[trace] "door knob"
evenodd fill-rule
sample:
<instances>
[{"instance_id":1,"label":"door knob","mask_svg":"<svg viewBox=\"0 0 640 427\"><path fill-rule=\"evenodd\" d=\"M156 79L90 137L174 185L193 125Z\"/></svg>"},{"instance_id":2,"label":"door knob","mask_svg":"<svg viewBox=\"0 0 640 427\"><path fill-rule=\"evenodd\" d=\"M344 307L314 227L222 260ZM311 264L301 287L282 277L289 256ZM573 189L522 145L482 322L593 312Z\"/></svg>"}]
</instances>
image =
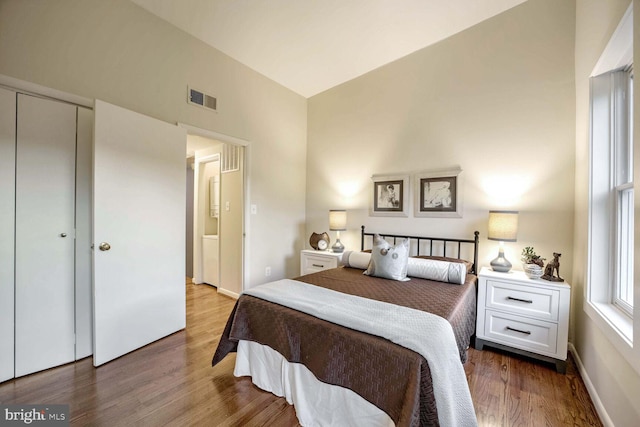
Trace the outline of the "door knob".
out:
<instances>
[{"instance_id":1,"label":"door knob","mask_svg":"<svg viewBox=\"0 0 640 427\"><path fill-rule=\"evenodd\" d=\"M64 238L67 237L67 233L62 233L61 232L60 237Z\"/></svg>"},{"instance_id":2,"label":"door knob","mask_svg":"<svg viewBox=\"0 0 640 427\"><path fill-rule=\"evenodd\" d=\"M109 243L105 242L101 242L99 246L99 249L102 251L106 251L110 250L111 247Z\"/></svg>"}]
</instances>

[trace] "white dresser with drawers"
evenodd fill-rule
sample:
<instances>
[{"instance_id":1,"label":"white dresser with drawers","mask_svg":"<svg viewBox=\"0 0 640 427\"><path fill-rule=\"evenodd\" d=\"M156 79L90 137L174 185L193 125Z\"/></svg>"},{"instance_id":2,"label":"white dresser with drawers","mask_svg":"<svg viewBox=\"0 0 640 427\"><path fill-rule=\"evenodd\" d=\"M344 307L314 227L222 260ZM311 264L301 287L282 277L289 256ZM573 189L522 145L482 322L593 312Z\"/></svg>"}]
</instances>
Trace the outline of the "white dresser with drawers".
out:
<instances>
[{"instance_id":1,"label":"white dresser with drawers","mask_svg":"<svg viewBox=\"0 0 640 427\"><path fill-rule=\"evenodd\" d=\"M529 279L522 271L512 271L508 273L495 272L484 266L479 274L476 331L476 349L481 350L485 345L555 363L557 371L564 373L566 368L570 303L570 286L564 282L553 282L540 279Z\"/></svg>"}]
</instances>

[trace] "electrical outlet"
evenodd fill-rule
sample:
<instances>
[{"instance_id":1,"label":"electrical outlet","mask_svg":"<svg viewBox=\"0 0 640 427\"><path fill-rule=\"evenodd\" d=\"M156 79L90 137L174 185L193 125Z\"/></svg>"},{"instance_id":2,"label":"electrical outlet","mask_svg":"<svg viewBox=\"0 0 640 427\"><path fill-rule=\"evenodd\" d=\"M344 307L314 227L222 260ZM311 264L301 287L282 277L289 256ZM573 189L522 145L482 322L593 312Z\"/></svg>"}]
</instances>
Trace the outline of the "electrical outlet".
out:
<instances>
[{"instance_id":1,"label":"electrical outlet","mask_svg":"<svg viewBox=\"0 0 640 427\"><path fill-rule=\"evenodd\" d=\"M269 266L265 268L265 276L268 277L271 275L271 267Z\"/></svg>"}]
</instances>

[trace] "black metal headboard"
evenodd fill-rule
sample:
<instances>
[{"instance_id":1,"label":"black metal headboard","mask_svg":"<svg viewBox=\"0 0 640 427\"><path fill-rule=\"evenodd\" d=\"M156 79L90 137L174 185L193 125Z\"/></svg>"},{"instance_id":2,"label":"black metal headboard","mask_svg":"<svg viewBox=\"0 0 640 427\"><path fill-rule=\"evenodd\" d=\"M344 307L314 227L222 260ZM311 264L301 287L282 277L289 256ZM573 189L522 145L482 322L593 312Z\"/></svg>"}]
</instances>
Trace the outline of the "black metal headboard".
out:
<instances>
[{"instance_id":1,"label":"black metal headboard","mask_svg":"<svg viewBox=\"0 0 640 427\"><path fill-rule=\"evenodd\" d=\"M396 239L409 239L412 248L415 248L415 253L411 254L416 256L423 255L434 255L434 244L439 253L436 255L460 259L461 257L461 250L462 244L469 244L473 245L473 264L471 273L477 274L478 256L479 232L474 230L474 239L466 239L446 238L399 235L378 233L366 233L364 224L361 228L361 250L365 250L365 236L369 236L373 239L374 234L377 234L386 239L393 239L393 244L396 245ZM448 248L457 247L455 254L451 252L447 253ZM428 253L421 253L421 248L428 248Z\"/></svg>"}]
</instances>

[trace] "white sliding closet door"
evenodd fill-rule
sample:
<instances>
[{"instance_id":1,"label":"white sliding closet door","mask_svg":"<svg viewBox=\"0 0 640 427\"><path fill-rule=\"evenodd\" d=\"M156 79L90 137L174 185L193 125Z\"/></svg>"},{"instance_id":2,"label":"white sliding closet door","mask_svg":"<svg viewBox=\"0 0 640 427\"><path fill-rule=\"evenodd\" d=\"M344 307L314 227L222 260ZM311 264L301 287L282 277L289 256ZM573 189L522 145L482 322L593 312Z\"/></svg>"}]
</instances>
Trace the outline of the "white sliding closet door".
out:
<instances>
[{"instance_id":1,"label":"white sliding closet door","mask_svg":"<svg viewBox=\"0 0 640 427\"><path fill-rule=\"evenodd\" d=\"M186 131L176 126L97 100L94 109L94 315L94 365L100 365L185 327L185 173Z\"/></svg>"},{"instance_id":2,"label":"white sliding closet door","mask_svg":"<svg viewBox=\"0 0 640 427\"><path fill-rule=\"evenodd\" d=\"M75 360L74 327L74 242L76 107L68 104L26 95L18 94L17 108L16 181L15 310L15 376L21 376Z\"/></svg>"},{"instance_id":3,"label":"white sliding closet door","mask_svg":"<svg viewBox=\"0 0 640 427\"><path fill-rule=\"evenodd\" d=\"M15 130L16 108L16 93L0 88L0 382L7 380L14 377L14 260L15 168Z\"/></svg>"}]
</instances>

